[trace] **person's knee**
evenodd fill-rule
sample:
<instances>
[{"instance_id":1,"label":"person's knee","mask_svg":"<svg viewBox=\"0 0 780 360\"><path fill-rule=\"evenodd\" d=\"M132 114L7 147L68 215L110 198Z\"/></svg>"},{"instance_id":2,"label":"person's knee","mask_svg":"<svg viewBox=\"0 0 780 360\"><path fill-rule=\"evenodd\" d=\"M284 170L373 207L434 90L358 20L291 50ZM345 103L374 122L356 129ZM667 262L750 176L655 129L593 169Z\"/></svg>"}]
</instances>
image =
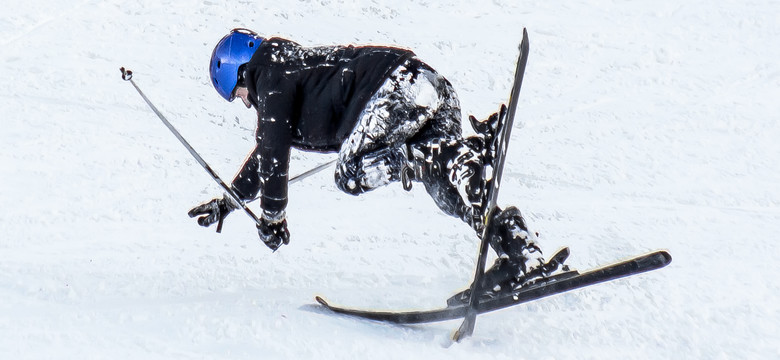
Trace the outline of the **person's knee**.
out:
<instances>
[{"instance_id":1,"label":"person's knee","mask_svg":"<svg viewBox=\"0 0 780 360\"><path fill-rule=\"evenodd\" d=\"M336 170L334 178L337 187L342 191L348 194L353 195L358 195L365 192L361 187L359 183L359 179L357 175L352 167L343 165L339 165Z\"/></svg>"}]
</instances>

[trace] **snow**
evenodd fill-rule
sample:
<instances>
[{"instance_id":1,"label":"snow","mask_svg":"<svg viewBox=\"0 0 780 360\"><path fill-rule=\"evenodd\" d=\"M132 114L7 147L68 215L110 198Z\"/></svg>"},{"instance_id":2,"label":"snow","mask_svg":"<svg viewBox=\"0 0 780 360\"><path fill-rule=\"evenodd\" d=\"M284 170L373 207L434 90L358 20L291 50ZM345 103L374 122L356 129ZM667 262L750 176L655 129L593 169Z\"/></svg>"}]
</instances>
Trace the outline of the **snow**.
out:
<instances>
[{"instance_id":1,"label":"snow","mask_svg":"<svg viewBox=\"0 0 780 360\"><path fill-rule=\"evenodd\" d=\"M0 18L0 200L0 359L74 358L125 359L215 358L535 359L632 358L770 359L780 357L780 315L776 234L780 230L780 56L780 1L656 1L403 1L279 0L272 2L155 1L61 1L35 0L8 5ZM470 281L478 245L467 226L440 213L420 185L407 194L398 183L357 198L338 191L329 170L290 186L289 224L292 242L273 254L259 241L250 220L238 212L227 218L222 235L200 227L185 215L189 208L222 192L120 76L120 65L134 70L134 80L220 175L229 180L253 145L254 115L239 103L225 103L209 84L206 65L214 43L232 27L245 27L310 45L385 43L410 48L454 83L465 112L484 118L507 97L522 28L528 27L531 50L499 202L523 209L547 253L564 244L572 248L571 265L581 269L658 248L668 248L675 259L668 268L477 317L475 336L457 345L447 340L458 321L412 326L394 326L326 314L314 305L314 295L323 294L335 303L382 309L434 308ZM335 156L293 152L291 174L300 173Z\"/></svg>"}]
</instances>

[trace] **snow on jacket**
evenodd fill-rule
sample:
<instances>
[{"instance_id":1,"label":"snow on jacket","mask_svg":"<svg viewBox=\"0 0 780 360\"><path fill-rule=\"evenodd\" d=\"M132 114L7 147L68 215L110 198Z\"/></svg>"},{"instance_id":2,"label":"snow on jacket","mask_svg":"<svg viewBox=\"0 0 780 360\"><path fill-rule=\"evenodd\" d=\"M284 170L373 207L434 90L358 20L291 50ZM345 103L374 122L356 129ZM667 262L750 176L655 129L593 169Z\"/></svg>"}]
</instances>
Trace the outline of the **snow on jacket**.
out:
<instances>
[{"instance_id":1,"label":"snow on jacket","mask_svg":"<svg viewBox=\"0 0 780 360\"><path fill-rule=\"evenodd\" d=\"M414 55L411 51L392 47L362 46L342 46L304 47L294 42L279 37L264 40L246 66L244 75L250 101L256 110L258 117L255 148L248 156L239 172L233 180L233 187L244 200L254 198L262 189L261 206L265 212L275 213L284 210L287 204L287 186L290 148L323 152L337 152L357 123L359 115L372 95L396 67Z\"/></svg>"}]
</instances>

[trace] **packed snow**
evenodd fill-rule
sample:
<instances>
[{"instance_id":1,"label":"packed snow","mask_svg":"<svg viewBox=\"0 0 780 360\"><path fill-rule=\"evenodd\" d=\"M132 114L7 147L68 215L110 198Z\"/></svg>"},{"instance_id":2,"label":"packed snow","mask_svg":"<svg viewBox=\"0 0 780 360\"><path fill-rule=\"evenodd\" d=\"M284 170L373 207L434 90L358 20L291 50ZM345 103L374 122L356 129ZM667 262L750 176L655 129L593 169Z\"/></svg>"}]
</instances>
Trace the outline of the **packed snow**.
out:
<instances>
[{"instance_id":1,"label":"packed snow","mask_svg":"<svg viewBox=\"0 0 780 360\"><path fill-rule=\"evenodd\" d=\"M0 17L0 290L0 358L7 359L510 359L648 358L653 359L768 359L780 357L780 286L777 282L780 216L780 1L494 1L302 0L248 1L32 1L8 3ZM118 70L122 65L134 70L136 83L222 177L230 180L252 147L256 117L240 103L225 103L209 84L207 62L215 43L234 26L289 38L308 46L355 43L408 47L453 82L465 113L485 118L507 99L523 27L528 28L531 49L499 202L520 207L548 253L563 245L571 246L570 266L583 269L656 249L669 249L674 261L664 269L479 316L473 337L454 345L448 337L459 321L400 327L330 314L315 305L314 295L323 295L336 303L376 309L422 309L442 306L449 295L465 287L472 278L478 243L468 226L440 212L420 185L406 193L398 183L356 198L340 192L333 183L333 168L291 185L288 212L291 243L273 254L259 241L253 223L241 212L227 217L222 234L200 227L185 214L190 207L223 193L150 110ZM293 151L291 174L300 173L336 156Z\"/></svg>"}]
</instances>

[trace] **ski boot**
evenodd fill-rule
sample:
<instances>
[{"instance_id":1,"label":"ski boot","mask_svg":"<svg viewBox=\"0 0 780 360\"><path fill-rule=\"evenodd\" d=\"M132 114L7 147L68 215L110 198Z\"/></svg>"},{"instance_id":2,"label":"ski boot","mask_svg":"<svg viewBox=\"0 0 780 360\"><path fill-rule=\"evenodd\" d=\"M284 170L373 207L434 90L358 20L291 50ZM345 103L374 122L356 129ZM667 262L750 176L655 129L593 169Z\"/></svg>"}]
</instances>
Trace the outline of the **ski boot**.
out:
<instances>
[{"instance_id":1,"label":"ski boot","mask_svg":"<svg viewBox=\"0 0 780 360\"><path fill-rule=\"evenodd\" d=\"M481 144L474 144L480 151L484 158L484 163L492 165L494 156L498 149L498 133L506 120L507 112L507 108L503 103L498 112L494 113L484 120L478 120L473 116L469 115L469 121L472 127L477 134L477 138L480 140Z\"/></svg>"},{"instance_id":2,"label":"ski boot","mask_svg":"<svg viewBox=\"0 0 780 360\"><path fill-rule=\"evenodd\" d=\"M535 237L528 230L520 211L515 207L509 207L499 212L494 218L494 230L491 235L490 242L491 247L496 251L498 257L493 266L485 273L482 289L488 292L502 292L509 291L532 284L538 280L543 279L554 273L561 266L565 268L564 261L569 257L569 249L565 247L556 251L546 262L539 246L534 242Z\"/></svg>"},{"instance_id":3,"label":"ski boot","mask_svg":"<svg viewBox=\"0 0 780 360\"><path fill-rule=\"evenodd\" d=\"M507 111L506 107L503 103L499 111L491 115L486 120L479 120L471 114L469 117L469 121L474 131L484 139L486 143L491 143L498 131L499 126L502 124Z\"/></svg>"},{"instance_id":4,"label":"ski boot","mask_svg":"<svg viewBox=\"0 0 780 360\"><path fill-rule=\"evenodd\" d=\"M499 210L492 220L493 226L490 236L490 245L496 252L498 256L492 267L487 270L482 278L480 300L498 297L509 294L513 291L533 284L546 278L554 273L560 268L565 271L569 268L563 264L569 255L569 249L565 247L558 250L545 262L541 250L527 229L525 222L519 210L515 207L508 207L504 211ZM470 296L470 288L451 297L447 302L449 306L467 303Z\"/></svg>"}]
</instances>

